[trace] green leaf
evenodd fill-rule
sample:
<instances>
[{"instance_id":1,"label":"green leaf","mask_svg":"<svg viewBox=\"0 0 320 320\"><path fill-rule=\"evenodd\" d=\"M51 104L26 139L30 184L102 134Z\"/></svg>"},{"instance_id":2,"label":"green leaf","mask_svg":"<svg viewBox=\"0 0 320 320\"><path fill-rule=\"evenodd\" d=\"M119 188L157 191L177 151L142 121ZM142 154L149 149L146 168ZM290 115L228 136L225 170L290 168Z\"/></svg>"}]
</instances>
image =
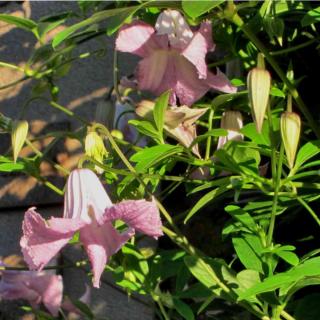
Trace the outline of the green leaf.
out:
<instances>
[{"instance_id":1,"label":"green leaf","mask_svg":"<svg viewBox=\"0 0 320 320\"><path fill-rule=\"evenodd\" d=\"M299 260L298 256L294 253L289 251L283 250L277 250L276 249L275 254L288 263L294 266L298 265L299 264Z\"/></svg>"},{"instance_id":2,"label":"green leaf","mask_svg":"<svg viewBox=\"0 0 320 320\"><path fill-rule=\"evenodd\" d=\"M180 146L175 146L167 144L162 144L164 145L159 145L148 148L146 148L138 152L131 157L130 160L134 162L137 162L136 169L140 172L152 166L153 166L162 160L171 156L175 154L179 153L183 151L183 148Z\"/></svg>"},{"instance_id":3,"label":"green leaf","mask_svg":"<svg viewBox=\"0 0 320 320\"><path fill-rule=\"evenodd\" d=\"M25 18L18 17L7 14L0 14L0 21L3 21L9 24L12 24L16 26L25 30L33 32L33 31L37 26L37 25L33 20Z\"/></svg>"},{"instance_id":4,"label":"green leaf","mask_svg":"<svg viewBox=\"0 0 320 320\"><path fill-rule=\"evenodd\" d=\"M263 263L261 259L263 248L260 239L256 236L252 234L245 233L241 236L236 236L232 238L232 241L236 252L239 259L246 268L258 271L258 272L263 273Z\"/></svg>"},{"instance_id":5,"label":"green leaf","mask_svg":"<svg viewBox=\"0 0 320 320\"><path fill-rule=\"evenodd\" d=\"M59 45L74 33L78 30L85 27L102 21L108 18L118 15L124 15L133 11L133 10L137 10L142 6L140 5L136 6L126 7L121 8L117 8L109 10L105 10L98 12L94 14L89 18L82 21L73 25L58 33L54 38L52 42L52 46L55 48Z\"/></svg>"},{"instance_id":6,"label":"green leaf","mask_svg":"<svg viewBox=\"0 0 320 320\"><path fill-rule=\"evenodd\" d=\"M225 211L229 213L234 219L240 222L243 226L248 228L249 230L256 231L257 227L257 226L253 218L246 212L241 208L237 206L232 205L228 205L225 209Z\"/></svg>"},{"instance_id":7,"label":"green leaf","mask_svg":"<svg viewBox=\"0 0 320 320\"><path fill-rule=\"evenodd\" d=\"M312 141L308 142L301 147L298 152L296 158L296 160L294 168L295 170L299 168L300 166L313 157L319 153L320 153L320 141L318 140L316 141Z\"/></svg>"},{"instance_id":8,"label":"green leaf","mask_svg":"<svg viewBox=\"0 0 320 320\"><path fill-rule=\"evenodd\" d=\"M150 137L154 139L156 142L161 143L161 142L159 139L159 134L157 130L153 125L153 124L148 121L140 120L129 120L128 123L132 125L142 134Z\"/></svg>"},{"instance_id":9,"label":"green leaf","mask_svg":"<svg viewBox=\"0 0 320 320\"><path fill-rule=\"evenodd\" d=\"M225 294L225 293L218 284L217 281L222 281L223 284L226 281L223 281L224 275L228 269L226 265L219 260L215 259L201 259L200 257L188 256L183 259L186 265L195 278L208 288L213 293L217 296L222 297L229 300L229 296Z\"/></svg>"},{"instance_id":10,"label":"green leaf","mask_svg":"<svg viewBox=\"0 0 320 320\"><path fill-rule=\"evenodd\" d=\"M25 168L24 164L19 162L15 163L10 160L10 159L3 156L0 156L0 172L11 172L20 171L24 169Z\"/></svg>"},{"instance_id":11,"label":"green leaf","mask_svg":"<svg viewBox=\"0 0 320 320\"><path fill-rule=\"evenodd\" d=\"M311 277L320 276L320 257L316 257L306 261L303 263L293 268L286 272L276 274L267 278L262 282L253 286L240 295L238 299L245 299L253 295L262 293L272 291L279 288L284 287L304 279Z\"/></svg>"},{"instance_id":12,"label":"green leaf","mask_svg":"<svg viewBox=\"0 0 320 320\"><path fill-rule=\"evenodd\" d=\"M213 0L209 1L205 0L200 1L184 0L182 2L182 7L185 13L193 19L198 17L204 13L205 13L218 6L224 2L224 0Z\"/></svg>"},{"instance_id":13,"label":"green leaf","mask_svg":"<svg viewBox=\"0 0 320 320\"><path fill-rule=\"evenodd\" d=\"M315 8L307 12L307 14L303 17L301 21L301 25L304 27L314 23L316 23L320 21L320 7Z\"/></svg>"},{"instance_id":14,"label":"green leaf","mask_svg":"<svg viewBox=\"0 0 320 320\"><path fill-rule=\"evenodd\" d=\"M162 137L163 131L164 122L165 112L168 106L169 100L169 99L171 92L169 91L165 91L161 96L156 99L154 108L153 109L153 117L157 128L161 137Z\"/></svg>"},{"instance_id":15,"label":"green leaf","mask_svg":"<svg viewBox=\"0 0 320 320\"><path fill-rule=\"evenodd\" d=\"M214 109L216 109L221 106L236 99L236 98L244 96L247 96L248 92L246 91L241 91L243 92L239 92L227 94L221 94L214 98L211 103Z\"/></svg>"},{"instance_id":16,"label":"green leaf","mask_svg":"<svg viewBox=\"0 0 320 320\"><path fill-rule=\"evenodd\" d=\"M198 143L203 140L207 139L207 138L212 136L214 137L227 136L228 133L227 130L220 128L216 129L214 129L210 130L204 134L202 135L200 135L194 139L192 143L189 147L190 148L194 145Z\"/></svg>"},{"instance_id":17,"label":"green leaf","mask_svg":"<svg viewBox=\"0 0 320 320\"><path fill-rule=\"evenodd\" d=\"M173 298L173 303L175 308L178 312L183 318L183 319L190 320L194 320L195 318L192 310L187 304L180 300L175 298Z\"/></svg>"},{"instance_id":18,"label":"green leaf","mask_svg":"<svg viewBox=\"0 0 320 320\"><path fill-rule=\"evenodd\" d=\"M229 184L224 184L219 187L213 190L212 190L202 197L200 199L193 207L189 212L184 221L184 223L187 223L189 219L203 207L206 205L218 196L231 189L231 185Z\"/></svg>"},{"instance_id":19,"label":"green leaf","mask_svg":"<svg viewBox=\"0 0 320 320\"><path fill-rule=\"evenodd\" d=\"M284 92L278 88L273 86L270 91L270 95L278 97L285 98L286 96Z\"/></svg>"}]
</instances>

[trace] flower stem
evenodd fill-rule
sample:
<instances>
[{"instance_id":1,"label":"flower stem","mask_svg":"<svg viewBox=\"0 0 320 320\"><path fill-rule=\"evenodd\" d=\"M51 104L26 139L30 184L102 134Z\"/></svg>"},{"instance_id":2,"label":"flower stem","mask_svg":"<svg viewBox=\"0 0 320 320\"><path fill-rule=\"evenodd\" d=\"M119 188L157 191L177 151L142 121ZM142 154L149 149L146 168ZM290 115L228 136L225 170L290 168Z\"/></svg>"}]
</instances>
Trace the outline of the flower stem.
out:
<instances>
[{"instance_id":1,"label":"flower stem","mask_svg":"<svg viewBox=\"0 0 320 320\"><path fill-rule=\"evenodd\" d=\"M211 146L212 136L209 135L207 139L206 148L205 156L205 160L209 160L210 156L210 152ZM212 128L212 124L214 115L214 109L211 109L209 113L208 122L208 130L209 132Z\"/></svg>"},{"instance_id":2,"label":"flower stem","mask_svg":"<svg viewBox=\"0 0 320 320\"><path fill-rule=\"evenodd\" d=\"M320 225L320 220L316 213L313 210L301 197L297 196L296 198L300 204L302 204L307 211L309 212L312 217L316 222L318 225L319 227Z\"/></svg>"}]
</instances>

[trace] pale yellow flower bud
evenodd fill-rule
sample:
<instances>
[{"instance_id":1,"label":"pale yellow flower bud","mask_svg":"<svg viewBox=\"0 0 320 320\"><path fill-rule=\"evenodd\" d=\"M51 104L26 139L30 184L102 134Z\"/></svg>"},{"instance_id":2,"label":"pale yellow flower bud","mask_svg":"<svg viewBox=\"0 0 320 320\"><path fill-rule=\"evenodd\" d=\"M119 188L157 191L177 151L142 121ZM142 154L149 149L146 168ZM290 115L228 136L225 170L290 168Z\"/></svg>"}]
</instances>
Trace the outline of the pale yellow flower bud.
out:
<instances>
[{"instance_id":1,"label":"pale yellow flower bud","mask_svg":"<svg viewBox=\"0 0 320 320\"><path fill-rule=\"evenodd\" d=\"M85 152L87 156L91 157L100 163L102 163L104 158L108 153L105 147L103 140L96 131L89 131L85 139ZM99 172L101 172L101 167L100 169L97 165L95 169Z\"/></svg>"},{"instance_id":2,"label":"pale yellow flower bud","mask_svg":"<svg viewBox=\"0 0 320 320\"><path fill-rule=\"evenodd\" d=\"M223 113L221 120L221 125L220 125L222 129L226 129L228 133L227 136L223 136L219 137L217 148L217 149L221 149L228 141L239 141L243 140L243 136L240 132L240 131L243 126L243 118L241 114L241 112L228 110Z\"/></svg>"},{"instance_id":3,"label":"pale yellow flower bud","mask_svg":"<svg viewBox=\"0 0 320 320\"><path fill-rule=\"evenodd\" d=\"M281 116L281 120L280 124L281 128L281 134L288 162L290 168L293 168L295 160L296 153L299 141L301 128L301 121L299 115L293 112L286 111Z\"/></svg>"},{"instance_id":4,"label":"pale yellow flower bud","mask_svg":"<svg viewBox=\"0 0 320 320\"><path fill-rule=\"evenodd\" d=\"M12 123L11 136L11 140L13 152L13 157L15 163L21 150L24 144L28 134L28 130L29 126L27 121L23 120L19 121L13 121Z\"/></svg>"},{"instance_id":5,"label":"pale yellow flower bud","mask_svg":"<svg viewBox=\"0 0 320 320\"><path fill-rule=\"evenodd\" d=\"M268 71L261 68L253 68L249 73L247 78L247 82L249 97L250 105L252 109L254 121L255 122L257 131L261 133L264 117L265 115L269 97L271 82L271 77Z\"/></svg>"}]
</instances>

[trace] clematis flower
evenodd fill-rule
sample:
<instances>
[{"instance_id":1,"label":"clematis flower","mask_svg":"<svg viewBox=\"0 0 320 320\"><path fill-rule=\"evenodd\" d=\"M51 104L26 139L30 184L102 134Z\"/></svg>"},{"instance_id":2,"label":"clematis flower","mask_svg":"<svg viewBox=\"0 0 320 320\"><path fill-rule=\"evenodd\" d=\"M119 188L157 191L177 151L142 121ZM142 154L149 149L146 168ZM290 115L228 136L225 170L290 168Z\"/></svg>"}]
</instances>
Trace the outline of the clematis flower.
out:
<instances>
[{"instance_id":1,"label":"clematis flower","mask_svg":"<svg viewBox=\"0 0 320 320\"><path fill-rule=\"evenodd\" d=\"M226 76L218 69L215 74L208 70L205 60L206 55L208 51L213 51L215 47L212 41L211 23L207 21L202 23L198 31L193 32L187 24L182 15L177 10L165 10L159 15L155 28L141 21L135 21L122 27L119 32L116 41L116 48L118 51L131 53L143 58L139 63L136 72L136 77L139 89L150 91L157 95L159 95L170 89L172 90L170 101L172 105L176 104L178 98L180 103L184 105L191 105L211 89L229 93L235 92L236 88L232 86Z\"/></svg>"},{"instance_id":2,"label":"clematis flower","mask_svg":"<svg viewBox=\"0 0 320 320\"><path fill-rule=\"evenodd\" d=\"M129 200L113 205L97 176L90 169L79 169L72 171L68 179L65 196L65 202L63 218L52 218L46 221L31 207L25 214L23 225L23 235L20 242L25 260L31 269L40 270L66 245L76 232L79 232L79 238L82 243L91 263L93 275L93 285L98 288L101 275L110 256L117 252L137 231L156 238L162 235L162 226L158 210L154 201L136 200ZM120 234L113 226L111 221L120 219L127 223L128 229Z\"/></svg>"},{"instance_id":3,"label":"clematis flower","mask_svg":"<svg viewBox=\"0 0 320 320\"><path fill-rule=\"evenodd\" d=\"M180 107L174 106L169 106L165 112L164 123L164 128L167 134L175 139L183 145L189 148L197 136L195 123L207 110L207 108L191 108L185 105ZM147 100L142 100L138 105L136 109L136 113L141 117L146 118L152 120L152 111L154 107L155 103ZM192 148L192 152L200 158L199 150L197 143Z\"/></svg>"},{"instance_id":4,"label":"clematis flower","mask_svg":"<svg viewBox=\"0 0 320 320\"><path fill-rule=\"evenodd\" d=\"M60 275L48 274L44 272L28 271L24 271L4 270L0 272L1 276L0 287L0 297L6 300L10 300L23 299L28 301L34 309L42 302L44 305L53 316L57 316L62 302L63 286L62 278Z\"/></svg>"}]
</instances>

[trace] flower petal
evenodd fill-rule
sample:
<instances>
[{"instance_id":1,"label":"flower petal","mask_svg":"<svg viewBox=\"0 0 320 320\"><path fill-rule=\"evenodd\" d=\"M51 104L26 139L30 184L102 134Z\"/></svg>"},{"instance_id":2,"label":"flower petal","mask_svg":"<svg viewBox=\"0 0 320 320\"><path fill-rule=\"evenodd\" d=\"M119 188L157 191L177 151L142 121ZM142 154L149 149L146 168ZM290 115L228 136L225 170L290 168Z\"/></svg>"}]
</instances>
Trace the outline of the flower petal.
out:
<instances>
[{"instance_id":1,"label":"flower petal","mask_svg":"<svg viewBox=\"0 0 320 320\"><path fill-rule=\"evenodd\" d=\"M159 50L152 53L151 55L139 62L137 72L138 86L140 90L148 90L156 94L160 94L165 91L169 88L170 83L166 83L164 77L165 75L170 78L172 78L171 74L175 71L168 65L169 56L168 52L163 50Z\"/></svg>"},{"instance_id":2,"label":"flower petal","mask_svg":"<svg viewBox=\"0 0 320 320\"><path fill-rule=\"evenodd\" d=\"M209 87L204 80L199 79L197 70L195 66L183 56L177 56L176 59L176 67L177 81L174 90L181 104L189 106L202 97L209 89Z\"/></svg>"},{"instance_id":3,"label":"flower petal","mask_svg":"<svg viewBox=\"0 0 320 320\"><path fill-rule=\"evenodd\" d=\"M208 72L206 83L209 87L219 91L229 93L233 93L237 92L237 88L231 84L229 80L224 73L222 73L218 68L215 76L212 72Z\"/></svg>"},{"instance_id":4,"label":"flower petal","mask_svg":"<svg viewBox=\"0 0 320 320\"><path fill-rule=\"evenodd\" d=\"M130 227L137 231L156 238L163 235L162 230L162 225L158 209L156 205L155 201L138 200L126 200L128 201L123 201L105 210L105 221L111 221L119 219L123 221Z\"/></svg>"},{"instance_id":5,"label":"flower petal","mask_svg":"<svg viewBox=\"0 0 320 320\"><path fill-rule=\"evenodd\" d=\"M116 231L110 222L107 222L101 225L94 221L90 224L81 229L80 234L80 239L83 244L88 256L91 263L93 275L93 286L99 289L100 283L100 277L103 272L109 257L118 251L124 244L127 241L134 235L134 231L131 229L127 230L127 232L120 234Z\"/></svg>"},{"instance_id":6,"label":"flower petal","mask_svg":"<svg viewBox=\"0 0 320 320\"><path fill-rule=\"evenodd\" d=\"M63 284L62 277L59 275L44 274L40 276L39 275L33 276L30 280L29 288L38 292L42 299L42 301L45 306L53 316L57 316L62 302L63 294Z\"/></svg>"},{"instance_id":7,"label":"flower petal","mask_svg":"<svg viewBox=\"0 0 320 320\"><path fill-rule=\"evenodd\" d=\"M64 218L80 219L90 224L92 218L89 214L89 208L91 207L97 221L102 218L105 208L112 206L112 203L102 184L94 172L88 169L76 169L71 172L68 179L65 195L64 208Z\"/></svg>"},{"instance_id":8,"label":"flower petal","mask_svg":"<svg viewBox=\"0 0 320 320\"><path fill-rule=\"evenodd\" d=\"M196 67L198 74L199 79L206 79L208 70L205 58L208 51L214 50L214 45L212 41L212 37L211 24L210 22L203 22L199 30L194 35L194 36L186 48L182 51L182 55L192 63Z\"/></svg>"},{"instance_id":9,"label":"flower petal","mask_svg":"<svg viewBox=\"0 0 320 320\"><path fill-rule=\"evenodd\" d=\"M173 10L167 9L169 10L165 10L158 16L155 27L158 35L168 35L169 41L171 46L177 48L182 48L186 46L190 41L193 36L193 33L184 18L179 11Z\"/></svg>"},{"instance_id":10,"label":"flower petal","mask_svg":"<svg viewBox=\"0 0 320 320\"><path fill-rule=\"evenodd\" d=\"M73 234L83 226L84 226L85 222L75 219L65 219L53 218L49 220L47 225L45 220L35 211L35 208L30 208L25 214L22 229L23 227L23 235L20 241L20 243L25 260L31 269L41 270L59 251L72 238Z\"/></svg>"},{"instance_id":11,"label":"flower petal","mask_svg":"<svg viewBox=\"0 0 320 320\"><path fill-rule=\"evenodd\" d=\"M130 24L123 25L120 29L116 41L116 50L123 52L131 53L137 55L141 57L146 57L152 53L156 49L168 47L168 41L167 37L157 37L155 34L155 29L151 26L141 21L135 21Z\"/></svg>"}]
</instances>

